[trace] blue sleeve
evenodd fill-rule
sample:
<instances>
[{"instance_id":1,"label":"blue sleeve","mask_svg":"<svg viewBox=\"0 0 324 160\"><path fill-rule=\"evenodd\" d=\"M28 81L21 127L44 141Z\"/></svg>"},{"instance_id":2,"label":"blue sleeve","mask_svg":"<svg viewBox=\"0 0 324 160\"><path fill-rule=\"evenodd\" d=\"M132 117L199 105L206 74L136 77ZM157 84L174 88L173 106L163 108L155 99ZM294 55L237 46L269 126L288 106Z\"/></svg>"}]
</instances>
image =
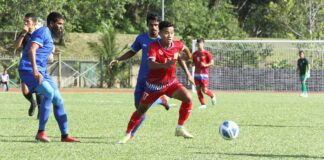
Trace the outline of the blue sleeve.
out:
<instances>
[{"instance_id":1,"label":"blue sleeve","mask_svg":"<svg viewBox=\"0 0 324 160\"><path fill-rule=\"evenodd\" d=\"M141 44L140 36L137 36L136 40L135 40L131 46L131 49L135 52L137 52L142 49Z\"/></svg>"},{"instance_id":2,"label":"blue sleeve","mask_svg":"<svg viewBox=\"0 0 324 160\"><path fill-rule=\"evenodd\" d=\"M36 30L32 35L31 38L31 42L34 42L40 45L40 46L44 46L44 33L45 35L44 29L38 29L40 30Z\"/></svg>"}]
</instances>

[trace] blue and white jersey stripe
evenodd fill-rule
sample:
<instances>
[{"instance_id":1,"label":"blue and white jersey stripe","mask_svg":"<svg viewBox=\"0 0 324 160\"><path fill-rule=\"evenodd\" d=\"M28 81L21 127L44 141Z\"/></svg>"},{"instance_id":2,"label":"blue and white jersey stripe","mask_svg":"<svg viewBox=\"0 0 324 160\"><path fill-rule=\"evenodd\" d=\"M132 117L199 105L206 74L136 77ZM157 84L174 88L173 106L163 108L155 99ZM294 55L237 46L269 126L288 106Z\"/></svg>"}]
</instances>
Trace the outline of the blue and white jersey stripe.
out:
<instances>
[{"instance_id":1,"label":"blue and white jersey stripe","mask_svg":"<svg viewBox=\"0 0 324 160\"><path fill-rule=\"evenodd\" d=\"M146 81L146 83L145 90L149 92L154 92L159 91L165 88L170 86L176 82L177 82L177 79L175 79L171 82L166 84L153 84Z\"/></svg>"},{"instance_id":2,"label":"blue and white jersey stripe","mask_svg":"<svg viewBox=\"0 0 324 160\"><path fill-rule=\"evenodd\" d=\"M207 80L209 77L209 75L207 74L194 74L194 79L201 80Z\"/></svg>"}]
</instances>

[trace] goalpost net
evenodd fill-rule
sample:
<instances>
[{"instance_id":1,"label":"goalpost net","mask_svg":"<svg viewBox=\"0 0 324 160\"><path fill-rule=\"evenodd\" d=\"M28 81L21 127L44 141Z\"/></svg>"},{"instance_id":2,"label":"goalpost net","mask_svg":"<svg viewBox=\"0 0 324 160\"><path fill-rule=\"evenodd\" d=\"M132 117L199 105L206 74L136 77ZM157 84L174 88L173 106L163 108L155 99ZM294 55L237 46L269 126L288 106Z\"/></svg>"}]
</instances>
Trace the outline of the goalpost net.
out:
<instances>
[{"instance_id":1,"label":"goalpost net","mask_svg":"<svg viewBox=\"0 0 324 160\"><path fill-rule=\"evenodd\" d=\"M209 84L209 88L213 90L251 90L274 91L300 91L300 85L299 74L296 70L297 66L298 54L300 50L304 51L306 57L311 65L311 75L307 82L309 92L310 91L324 91L324 41L310 41L288 40L205 40L205 49L209 51L213 56L216 66L210 68ZM192 45L192 52L197 51L196 40L193 40ZM184 78L179 78L181 82Z\"/></svg>"}]
</instances>

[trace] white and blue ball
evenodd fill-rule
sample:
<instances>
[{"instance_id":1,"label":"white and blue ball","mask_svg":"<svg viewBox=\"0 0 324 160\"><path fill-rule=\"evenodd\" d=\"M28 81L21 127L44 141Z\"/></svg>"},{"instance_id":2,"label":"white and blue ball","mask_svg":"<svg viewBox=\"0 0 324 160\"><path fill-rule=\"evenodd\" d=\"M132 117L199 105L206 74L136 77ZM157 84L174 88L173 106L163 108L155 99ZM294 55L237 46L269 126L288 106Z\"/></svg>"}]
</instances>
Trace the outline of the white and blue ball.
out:
<instances>
[{"instance_id":1,"label":"white and blue ball","mask_svg":"<svg viewBox=\"0 0 324 160\"><path fill-rule=\"evenodd\" d=\"M231 121L225 121L220 125L219 130L219 132L222 137L227 140L231 140L237 138L239 134L239 128L237 124L235 122Z\"/></svg>"}]
</instances>

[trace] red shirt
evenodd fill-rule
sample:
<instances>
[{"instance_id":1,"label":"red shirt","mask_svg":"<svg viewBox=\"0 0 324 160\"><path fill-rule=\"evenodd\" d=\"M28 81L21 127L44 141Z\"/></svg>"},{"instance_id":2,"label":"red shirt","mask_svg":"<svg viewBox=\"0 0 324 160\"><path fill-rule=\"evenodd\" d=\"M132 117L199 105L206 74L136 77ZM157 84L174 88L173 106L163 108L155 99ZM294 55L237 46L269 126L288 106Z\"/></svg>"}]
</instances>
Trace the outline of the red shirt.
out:
<instances>
[{"instance_id":1,"label":"red shirt","mask_svg":"<svg viewBox=\"0 0 324 160\"><path fill-rule=\"evenodd\" d=\"M148 56L150 61L154 61L158 63L165 63L174 59L177 59L184 47L184 44L180 41L173 41L172 45L170 48L166 49L160 44L160 41L157 41L150 44ZM157 85L161 85L161 88L164 88L166 84L167 85L176 81L176 73L175 75L176 69L176 64L172 64L170 68L150 69L148 74L147 81L148 83Z\"/></svg>"},{"instance_id":2,"label":"red shirt","mask_svg":"<svg viewBox=\"0 0 324 160\"><path fill-rule=\"evenodd\" d=\"M213 59L211 53L210 53L206 50L202 50L204 51L198 51L194 52L192 57L194 65L195 65L195 75L198 74L207 74L208 76L209 72L209 67L203 67L201 64L202 62L206 64L210 63Z\"/></svg>"}]
</instances>

